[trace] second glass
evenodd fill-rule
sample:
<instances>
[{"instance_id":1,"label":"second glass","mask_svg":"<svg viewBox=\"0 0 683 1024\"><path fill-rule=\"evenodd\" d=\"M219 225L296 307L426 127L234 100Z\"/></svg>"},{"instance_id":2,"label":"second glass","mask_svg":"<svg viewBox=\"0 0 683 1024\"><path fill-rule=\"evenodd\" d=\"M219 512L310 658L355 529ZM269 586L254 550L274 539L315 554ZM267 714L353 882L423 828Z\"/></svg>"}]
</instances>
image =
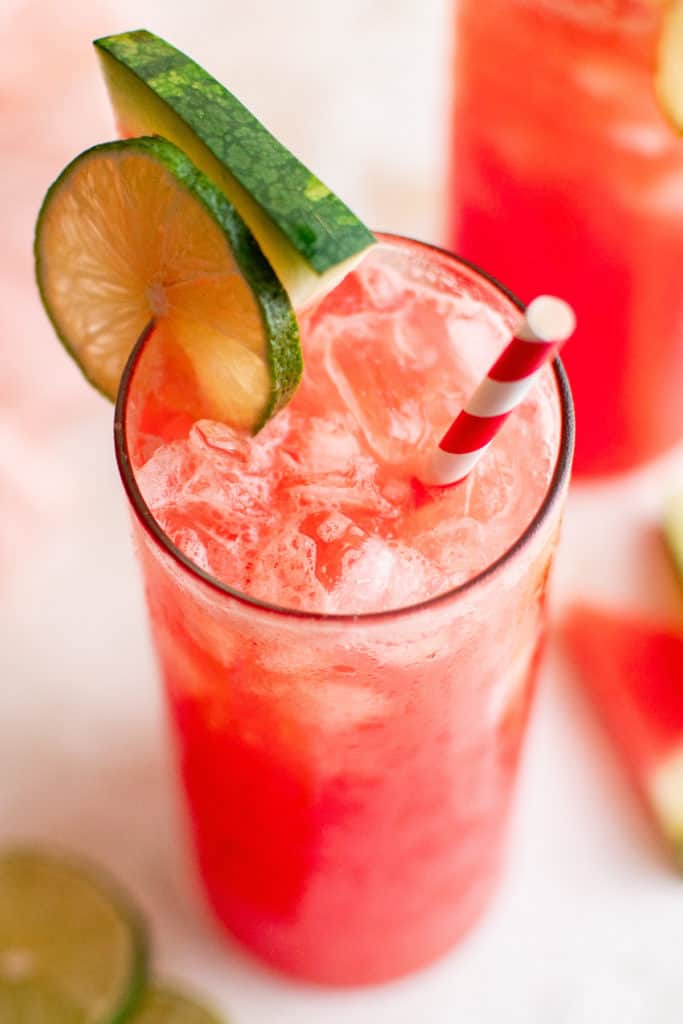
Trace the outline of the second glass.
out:
<instances>
[{"instance_id":1,"label":"second glass","mask_svg":"<svg viewBox=\"0 0 683 1024\"><path fill-rule=\"evenodd\" d=\"M653 70L663 4L645 0L458 0L454 67L455 101L453 107L450 241L456 251L488 267L527 301L539 293L558 293L570 301L577 311L578 329L564 356L577 409L576 471L585 475L627 470L661 452L683 437L683 307L679 273L683 260L683 144L657 106L653 86Z\"/></svg>"}]
</instances>

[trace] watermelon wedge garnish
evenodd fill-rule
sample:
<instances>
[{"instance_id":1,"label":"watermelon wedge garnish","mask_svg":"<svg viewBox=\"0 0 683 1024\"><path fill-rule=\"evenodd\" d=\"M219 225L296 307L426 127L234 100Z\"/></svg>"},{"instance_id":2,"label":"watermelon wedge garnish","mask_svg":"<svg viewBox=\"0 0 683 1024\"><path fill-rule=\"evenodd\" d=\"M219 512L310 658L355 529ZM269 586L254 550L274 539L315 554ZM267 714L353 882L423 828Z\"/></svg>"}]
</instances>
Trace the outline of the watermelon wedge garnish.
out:
<instances>
[{"instance_id":1,"label":"watermelon wedge garnish","mask_svg":"<svg viewBox=\"0 0 683 1024\"><path fill-rule=\"evenodd\" d=\"M643 617L578 604L570 610L562 630L565 646L581 677L582 681L654 820L673 853L678 867L683 871L683 629Z\"/></svg>"}]
</instances>

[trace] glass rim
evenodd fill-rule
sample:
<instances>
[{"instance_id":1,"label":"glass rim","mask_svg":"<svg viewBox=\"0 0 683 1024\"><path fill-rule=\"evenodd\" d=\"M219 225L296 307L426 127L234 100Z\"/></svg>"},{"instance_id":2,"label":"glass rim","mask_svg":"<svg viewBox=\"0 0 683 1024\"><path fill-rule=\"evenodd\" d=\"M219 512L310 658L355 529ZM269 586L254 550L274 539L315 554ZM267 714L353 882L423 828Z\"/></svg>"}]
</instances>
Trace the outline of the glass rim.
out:
<instances>
[{"instance_id":1,"label":"glass rim","mask_svg":"<svg viewBox=\"0 0 683 1024\"><path fill-rule=\"evenodd\" d=\"M574 409L567 375L559 357L553 358L552 365L560 404L561 426L560 438L554 470L541 503L525 528L509 547L480 571L456 586L418 602L380 611L364 612L327 612L292 608L259 599L223 582L199 566L181 551L164 531L148 506L137 483L130 458L126 430L127 399L141 352L153 325L151 321L140 335L127 361L122 374L115 406L114 437L116 461L126 495L139 523L158 547L197 580L219 594L262 613L286 618L331 623L385 622L398 617L414 615L442 605L471 591L494 576L525 549L549 517L561 495L570 475L575 433ZM516 295L489 273L467 259L436 245L393 233L374 232L379 241L407 243L464 267L484 280L522 312L527 308Z\"/></svg>"}]
</instances>

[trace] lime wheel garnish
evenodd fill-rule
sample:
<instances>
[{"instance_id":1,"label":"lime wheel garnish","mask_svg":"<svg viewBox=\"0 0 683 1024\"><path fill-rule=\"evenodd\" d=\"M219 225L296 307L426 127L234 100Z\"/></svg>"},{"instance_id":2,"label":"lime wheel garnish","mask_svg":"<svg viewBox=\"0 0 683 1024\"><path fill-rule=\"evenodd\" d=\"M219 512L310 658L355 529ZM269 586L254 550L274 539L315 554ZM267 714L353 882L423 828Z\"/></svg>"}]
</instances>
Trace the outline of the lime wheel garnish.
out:
<instances>
[{"instance_id":1,"label":"lime wheel garnish","mask_svg":"<svg viewBox=\"0 0 683 1024\"><path fill-rule=\"evenodd\" d=\"M201 396L202 414L253 432L289 400L302 371L298 326L289 299L242 219L230 203L175 145L161 138L140 138L96 146L77 157L49 189L38 218L35 245L37 278L44 304L56 331L88 379L109 398L115 399L123 368L138 337L152 321L163 327L164 340L181 354Z\"/></svg>"}]
</instances>

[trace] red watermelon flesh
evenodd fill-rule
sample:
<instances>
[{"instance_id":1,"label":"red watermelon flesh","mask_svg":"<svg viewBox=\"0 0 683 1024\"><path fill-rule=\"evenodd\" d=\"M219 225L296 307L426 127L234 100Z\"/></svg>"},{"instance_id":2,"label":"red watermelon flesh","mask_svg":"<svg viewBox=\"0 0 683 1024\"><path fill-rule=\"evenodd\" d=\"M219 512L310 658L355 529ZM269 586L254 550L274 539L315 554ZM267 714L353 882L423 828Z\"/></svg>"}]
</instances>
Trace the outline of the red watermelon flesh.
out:
<instances>
[{"instance_id":1,"label":"red watermelon flesh","mask_svg":"<svg viewBox=\"0 0 683 1024\"><path fill-rule=\"evenodd\" d=\"M683 630L650 619L578 604L569 611L562 629L565 646L608 732L622 756L630 773L661 831L673 850L679 867L683 870Z\"/></svg>"}]
</instances>

